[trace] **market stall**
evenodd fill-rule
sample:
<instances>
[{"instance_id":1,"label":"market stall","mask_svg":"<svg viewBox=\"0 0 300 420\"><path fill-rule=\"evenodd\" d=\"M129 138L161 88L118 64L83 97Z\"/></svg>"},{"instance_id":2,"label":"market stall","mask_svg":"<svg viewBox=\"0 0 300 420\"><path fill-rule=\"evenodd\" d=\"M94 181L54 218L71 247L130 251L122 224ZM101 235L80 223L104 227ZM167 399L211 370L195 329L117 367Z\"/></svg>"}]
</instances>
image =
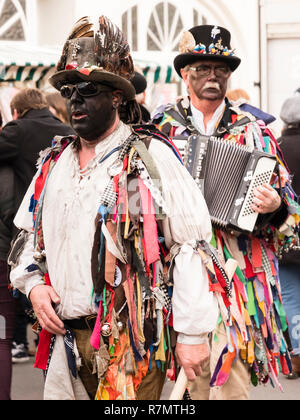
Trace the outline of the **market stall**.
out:
<instances>
[{"instance_id":1,"label":"market stall","mask_svg":"<svg viewBox=\"0 0 300 420\"><path fill-rule=\"evenodd\" d=\"M36 87L45 90L51 90L52 88L48 82L49 77L55 72L56 64L60 56L60 49L35 47L28 46L24 43L16 45L7 43L0 45L0 80L1 98L4 94L4 89L20 88L25 86ZM179 80L178 76L171 65L167 66L160 65L156 63L138 59L134 59L134 63L142 70L147 80L147 104L151 112L158 104L171 101L179 94ZM4 110L4 120L9 119L9 114L7 117ZM2 104L2 109L6 107ZM7 97L4 102L7 103ZM0 97L0 102L3 102Z\"/></svg>"}]
</instances>

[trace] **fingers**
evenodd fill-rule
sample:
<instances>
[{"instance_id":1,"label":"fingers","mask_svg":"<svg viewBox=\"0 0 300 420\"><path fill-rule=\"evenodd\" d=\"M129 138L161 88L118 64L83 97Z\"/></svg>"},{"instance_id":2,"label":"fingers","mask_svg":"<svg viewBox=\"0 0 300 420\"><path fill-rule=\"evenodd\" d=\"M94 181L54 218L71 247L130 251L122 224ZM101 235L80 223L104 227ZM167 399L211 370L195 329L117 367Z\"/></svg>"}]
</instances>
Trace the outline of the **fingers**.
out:
<instances>
[{"instance_id":1,"label":"fingers","mask_svg":"<svg viewBox=\"0 0 300 420\"><path fill-rule=\"evenodd\" d=\"M56 305L60 304L60 298L54 290L52 287L50 290L50 297L53 303Z\"/></svg>"},{"instance_id":2,"label":"fingers","mask_svg":"<svg viewBox=\"0 0 300 420\"><path fill-rule=\"evenodd\" d=\"M281 198L277 192L270 184L265 184L256 188L253 192L254 196L252 206L253 211L262 214L271 213L275 211L280 207L281 203Z\"/></svg>"},{"instance_id":3,"label":"fingers","mask_svg":"<svg viewBox=\"0 0 300 420\"><path fill-rule=\"evenodd\" d=\"M198 375L197 376L195 372L192 368L188 367L183 367L184 370L186 375L187 379L192 382L195 381L196 377L201 375L201 373Z\"/></svg>"},{"instance_id":4,"label":"fingers","mask_svg":"<svg viewBox=\"0 0 300 420\"><path fill-rule=\"evenodd\" d=\"M193 370L195 377L196 380L196 376L201 376L202 372L202 364L203 366L205 362L204 361L200 364L196 365L193 367Z\"/></svg>"},{"instance_id":5,"label":"fingers","mask_svg":"<svg viewBox=\"0 0 300 420\"><path fill-rule=\"evenodd\" d=\"M53 303L55 305L60 303L60 299L52 287L43 285L39 285L34 287L30 293L30 299L32 303L34 311L37 317L42 328L50 333L55 334L60 334L64 335L66 332L63 323L57 315L53 307Z\"/></svg>"},{"instance_id":6,"label":"fingers","mask_svg":"<svg viewBox=\"0 0 300 420\"><path fill-rule=\"evenodd\" d=\"M184 370L188 380L193 382L196 378L202 374L202 368L207 362L209 358L209 348L207 344L195 345L189 345L177 343L176 348L176 356L178 363Z\"/></svg>"},{"instance_id":7,"label":"fingers","mask_svg":"<svg viewBox=\"0 0 300 420\"><path fill-rule=\"evenodd\" d=\"M37 313L37 316L42 327L43 328L47 331L53 334L65 335L66 332L64 326L63 322L61 321L53 309L51 305L50 306L46 306L41 309L40 310L38 315Z\"/></svg>"},{"instance_id":8,"label":"fingers","mask_svg":"<svg viewBox=\"0 0 300 420\"><path fill-rule=\"evenodd\" d=\"M182 368L184 369L186 376L189 381L193 381L195 380L197 376L201 376L202 372L202 365L204 365L204 361L198 364L192 364L194 365L186 364L187 363L182 364Z\"/></svg>"}]
</instances>

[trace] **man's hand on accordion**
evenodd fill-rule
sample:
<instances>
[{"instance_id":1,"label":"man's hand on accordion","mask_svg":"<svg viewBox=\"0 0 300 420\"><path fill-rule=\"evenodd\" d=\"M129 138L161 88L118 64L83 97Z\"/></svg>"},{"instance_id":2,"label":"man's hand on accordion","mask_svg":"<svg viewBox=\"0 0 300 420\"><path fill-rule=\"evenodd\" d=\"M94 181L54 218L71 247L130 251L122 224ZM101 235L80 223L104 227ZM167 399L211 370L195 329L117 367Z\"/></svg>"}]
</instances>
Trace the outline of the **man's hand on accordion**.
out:
<instances>
[{"instance_id":1,"label":"man's hand on accordion","mask_svg":"<svg viewBox=\"0 0 300 420\"><path fill-rule=\"evenodd\" d=\"M265 184L253 190L254 196L252 205L252 209L256 212L262 214L272 213L279 209L281 203L281 199L278 193L270 184Z\"/></svg>"}]
</instances>

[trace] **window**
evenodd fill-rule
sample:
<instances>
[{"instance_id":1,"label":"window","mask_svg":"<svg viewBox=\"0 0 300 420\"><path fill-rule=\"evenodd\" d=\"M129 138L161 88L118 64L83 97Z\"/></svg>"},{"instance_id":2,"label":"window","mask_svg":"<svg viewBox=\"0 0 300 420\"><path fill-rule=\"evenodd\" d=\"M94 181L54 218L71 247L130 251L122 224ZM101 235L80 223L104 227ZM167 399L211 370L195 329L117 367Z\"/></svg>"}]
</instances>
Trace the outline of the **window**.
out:
<instances>
[{"instance_id":1,"label":"window","mask_svg":"<svg viewBox=\"0 0 300 420\"><path fill-rule=\"evenodd\" d=\"M203 13L203 9L199 6L197 0L192 0L191 7L181 8L182 0L162 0L153 5L147 2L147 5L138 3L125 11L122 15L122 30L126 37L133 52L145 51L165 54L169 55L178 51L180 37L184 29L194 26L208 23Z\"/></svg>"},{"instance_id":2,"label":"window","mask_svg":"<svg viewBox=\"0 0 300 420\"><path fill-rule=\"evenodd\" d=\"M178 50L179 37L183 29L183 23L178 9L172 4L166 1L165 1L158 4L154 9L151 15L147 33L147 48L151 51L164 51L169 52Z\"/></svg>"},{"instance_id":3,"label":"window","mask_svg":"<svg viewBox=\"0 0 300 420\"><path fill-rule=\"evenodd\" d=\"M207 19L202 15L201 14L197 9L193 9L193 26L203 25L207 24Z\"/></svg>"},{"instance_id":4,"label":"window","mask_svg":"<svg viewBox=\"0 0 300 420\"><path fill-rule=\"evenodd\" d=\"M138 48L138 35L137 37L138 32L137 11L137 6L134 6L123 14L122 17L122 31L125 35L128 42L131 47L132 51L136 51Z\"/></svg>"},{"instance_id":5,"label":"window","mask_svg":"<svg viewBox=\"0 0 300 420\"><path fill-rule=\"evenodd\" d=\"M0 40L24 41L25 39L26 14L25 10L26 6L26 0L0 0Z\"/></svg>"}]
</instances>

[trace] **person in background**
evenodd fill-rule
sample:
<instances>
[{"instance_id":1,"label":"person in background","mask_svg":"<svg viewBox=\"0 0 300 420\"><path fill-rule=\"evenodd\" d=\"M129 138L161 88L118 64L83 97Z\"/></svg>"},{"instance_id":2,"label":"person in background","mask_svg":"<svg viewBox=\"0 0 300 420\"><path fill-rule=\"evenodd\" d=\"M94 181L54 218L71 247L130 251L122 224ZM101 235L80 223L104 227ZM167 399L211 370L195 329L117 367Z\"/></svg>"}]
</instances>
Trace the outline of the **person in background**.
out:
<instances>
[{"instance_id":1,"label":"person in background","mask_svg":"<svg viewBox=\"0 0 300 420\"><path fill-rule=\"evenodd\" d=\"M228 100L232 102L241 101L248 102L250 101L250 97L246 91L242 89L235 89L227 91L226 96Z\"/></svg>"},{"instance_id":2,"label":"person in background","mask_svg":"<svg viewBox=\"0 0 300 420\"><path fill-rule=\"evenodd\" d=\"M61 121L66 124L70 125L70 119L69 112L67 106L67 101L63 98L62 97L59 92L49 92L51 93L46 93L46 98L49 106L49 110Z\"/></svg>"},{"instance_id":3,"label":"person in background","mask_svg":"<svg viewBox=\"0 0 300 420\"><path fill-rule=\"evenodd\" d=\"M70 135L74 133L72 128L64 124L49 111L49 107L43 92L38 89L25 88L16 94L10 102L11 113L14 119L6 124L0 132L0 167L9 165L14 174L14 193L10 210L13 219L36 170L36 163L38 159L40 151L50 146L54 135ZM24 295L15 290L16 304L16 312L12 356L14 362L25 362L29 360L28 353L27 333L28 317L26 311L31 308L30 302ZM9 253L10 243L17 233L17 229L12 224L0 225L0 248L2 251L3 262L1 266L1 277L4 278L7 272L5 261L5 257Z\"/></svg>"},{"instance_id":4,"label":"person in background","mask_svg":"<svg viewBox=\"0 0 300 420\"><path fill-rule=\"evenodd\" d=\"M11 240L11 233L13 224L14 210L14 173L11 166L5 163L0 166L0 373L0 400L10 400L12 372L12 360L11 353L13 337L15 312L14 301L12 294L9 290L7 258ZM2 117L0 113L1 128L2 130Z\"/></svg>"},{"instance_id":5,"label":"person in background","mask_svg":"<svg viewBox=\"0 0 300 420\"><path fill-rule=\"evenodd\" d=\"M275 139L267 126L273 117L246 103L234 106L226 97L228 81L241 62L230 45L231 35L227 29L216 25L201 25L192 28L182 34L180 41L180 53L174 59L175 69L186 85L189 95L173 105L162 105L152 120L162 132L170 137L180 150L186 153L187 141L191 135L214 136L220 140L263 150L276 156L281 171L284 176L281 190L278 178L272 184L265 184L253 190L253 202L250 210L259 214L253 232L240 231L231 227L229 223L221 228L219 224L213 222L213 244L225 261L232 257L239 263L231 285L234 298L231 299L232 317L229 323L224 313L211 339L211 358L190 388L192 399L245 400L250 399L250 389L251 379L254 385L265 382L271 374L275 380L278 373L277 362L281 364L281 368L288 372L290 361L287 344L283 339L283 334L287 329L286 317L281 303L277 253L290 241L296 241L297 212L291 195L289 174L281 159L281 154ZM222 186L230 188L230 179L225 169L222 175ZM201 156L204 167L211 156L204 152ZM238 162L228 157L234 168ZM200 171L196 175L198 182L202 180ZM215 159L222 161L220 153ZM285 224L290 213L289 224ZM195 157L189 155L189 162ZM217 204L222 208L223 202Z\"/></svg>"},{"instance_id":6,"label":"person in background","mask_svg":"<svg viewBox=\"0 0 300 420\"><path fill-rule=\"evenodd\" d=\"M300 376L300 248L298 243L298 249L285 253L280 261L280 276L282 291L282 296L289 324L289 329L292 348L293 346L292 361L293 371L287 377L294 380ZM278 140L281 149L285 157L286 162L291 172L293 179L293 187L299 203L300 189L300 168L299 164L300 160L300 94L295 94L284 102L282 106L280 116L285 125L282 131L281 137ZM298 232L298 241L299 243L299 230Z\"/></svg>"},{"instance_id":7,"label":"person in background","mask_svg":"<svg viewBox=\"0 0 300 420\"><path fill-rule=\"evenodd\" d=\"M138 103L141 110L142 118L142 122L149 122L151 118L151 116L148 110L145 105L146 99L147 80L146 79L143 74L139 71L135 70L133 79L131 81L135 89L136 93L136 100Z\"/></svg>"}]
</instances>

